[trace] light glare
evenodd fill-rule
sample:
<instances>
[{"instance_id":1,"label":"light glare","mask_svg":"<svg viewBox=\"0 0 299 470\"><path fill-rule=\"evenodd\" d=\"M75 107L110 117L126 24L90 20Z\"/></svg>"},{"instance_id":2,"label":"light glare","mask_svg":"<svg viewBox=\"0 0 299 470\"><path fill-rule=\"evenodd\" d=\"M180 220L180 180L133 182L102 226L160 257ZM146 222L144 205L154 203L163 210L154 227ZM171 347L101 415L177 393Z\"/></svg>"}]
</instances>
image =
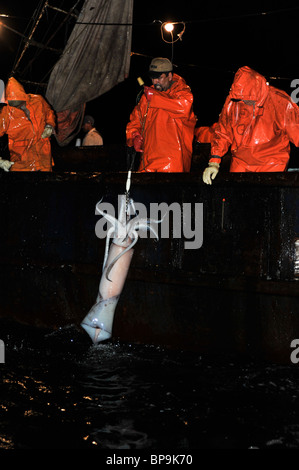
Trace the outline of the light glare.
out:
<instances>
[{"instance_id":1,"label":"light glare","mask_svg":"<svg viewBox=\"0 0 299 470\"><path fill-rule=\"evenodd\" d=\"M174 28L174 27L173 23L166 23L164 26L165 30L168 32L172 32Z\"/></svg>"}]
</instances>

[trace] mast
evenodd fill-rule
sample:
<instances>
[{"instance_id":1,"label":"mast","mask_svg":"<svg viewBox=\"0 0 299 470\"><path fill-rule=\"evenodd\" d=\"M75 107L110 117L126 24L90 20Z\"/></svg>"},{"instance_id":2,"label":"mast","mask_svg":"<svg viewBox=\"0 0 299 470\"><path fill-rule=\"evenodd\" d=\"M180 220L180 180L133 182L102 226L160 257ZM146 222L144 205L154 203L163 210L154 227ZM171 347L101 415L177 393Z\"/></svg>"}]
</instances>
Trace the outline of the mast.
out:
<instances>
[{"instance_id":1,"label":"mast","mask_svg":"<svg viewBox=\"0 0 299 470\"><path fill-rule=\"evenodd\" d=\"M26 41L25 45L20 56L15 65L12 71L12 75L14 75L19 65L21 60L30 44L30 42L32 39L33 35L36 30L39 23L48 5L48 1L46 0L40 13L36 22L33 27L29 36Z\"/></svg>"},{"instance_id":2,"label":"mast","mask_svg":"<svg viewBox=\"0 0 299 470\"><path fill-rule=\"evenodd\" d=\"M60 56L63 52L64 44L67 39L66 31L62 32L62 28L67 29L72 19L74 25L78 15L77 8L81 7L85 0L73 0L65 1L64 4L68 3L68 8L63 9L49 3L49 0L45 0L40 3L33 15L33 24L28 35L20 33L14 30L13 31L22 37L21 44L24 44L20 53L16 60L10 75L18 75L18 78L24 83L30 84L36 87L41 87L45 88L47 85L46 81L50 74L52 69ZM47 59L44 58L43 62L49 70L45 73L45 66L43 66L43 77L38 69L39 79L35 75L33 81L31 78L33 75L32 70L41 54L47 51ZM26 64L22 67L25 57L27 58ZM3 25L5 27L12 30L9 26ZM29 75L31 79L26 79Z\"/></svg>"}]
</instances>

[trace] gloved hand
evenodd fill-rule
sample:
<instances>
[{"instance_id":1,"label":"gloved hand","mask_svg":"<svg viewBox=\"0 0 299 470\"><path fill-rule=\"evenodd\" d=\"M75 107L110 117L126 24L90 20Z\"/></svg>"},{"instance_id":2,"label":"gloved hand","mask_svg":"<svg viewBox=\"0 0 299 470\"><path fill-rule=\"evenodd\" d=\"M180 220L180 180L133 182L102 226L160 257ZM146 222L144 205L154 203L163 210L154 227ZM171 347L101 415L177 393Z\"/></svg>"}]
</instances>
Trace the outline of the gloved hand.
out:
<instances>
[{"instance_id":1,"label":"gloved hand","mask_svg":"<svg viewBox=\"0 0 299 470\"><path fill-rule=\"evenodd\" d=\"M154 89L150 87L144 86L144 93L146 98L148 102L150 102L154 94Z\"/></svg>"},{"instance_id":2,"label":"gloved hand","mask_svg":"<svg viewBox=\"0 0 299 470\"><path fill-rule=\"evenodd\" d=\"M136 133L133 138L133 145L136 152L143 152L143 148L142 150L143 145L143 141L144 141L142 136L138 133Z\"/></svg>"},{"instance_id":3,"label":"gloved hand","mask_svg":"<svg viewBox=\"0 0 299 470\"><path fill-rule=\"evenodd\" d=\"M0 156L0 168L7 172L9 171L11 167L11 166L15 163L8 160L3 160Z\"/></svg>"},{"instance_id":4,"label":"gloved hand","mask_svg":"<svg viewBox=\"0 0 299 470\"><path fill-rule=\"evenodd\" d=\"M204 170L203 175L203 179L204 183L212 185L212 180L214 180L217 175L218 174L220 165L217 163L213 162L208 164L210 165Z\"/></svg>"},{"instance_id":5,"label":"gloved hand","mask_svg":"<svg viewBox=\"0 0 299 470\"><path fill-rule=\"evenodd\" d=\"M46 138L51 136L53 132L53 130L54 130L52 126L48 124L46 124L45 128L41 136L42 138Z\"/></svg>"}]
</instances>

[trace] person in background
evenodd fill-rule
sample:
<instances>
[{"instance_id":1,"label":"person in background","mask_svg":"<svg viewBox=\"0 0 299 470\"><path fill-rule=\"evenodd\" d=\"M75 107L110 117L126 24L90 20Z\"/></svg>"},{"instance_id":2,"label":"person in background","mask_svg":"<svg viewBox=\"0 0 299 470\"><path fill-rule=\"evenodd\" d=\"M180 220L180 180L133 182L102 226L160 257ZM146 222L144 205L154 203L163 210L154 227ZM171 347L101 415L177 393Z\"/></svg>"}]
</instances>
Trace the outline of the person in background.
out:
<instances>
[{"instance_id":1,"label":"person in background","mask_svg":"<svg viewBox=\"0 0 299 470\"><path fill-rule=\"evenodd\" d=\"M230 148L232 156L230 168L230 172L281 172L286 170L290 156L290 142L299 147L299 108L291 99L287 93L269 85L265 77L247 66L239 68L235 75L233 83L220 115L218 122L214 128L211 144L211 156L209 160L209 166L204 170L203 181L210 185L218 173L222 158Z\"/></svg>"},{"instance_id":2,"label":"person in background","mask_svg":"<svg viewBox=\"0 0 299 470\"><path fill-rule=\"evenodd\" d=\"M103 145L103 141L102 137L94 126L95 121L93 117L88 115L87 114L84 118L82 128L83 130L86 134L82 142L82 146L101 146Z\"/></svg>"},{"instance_id":3,"label":"person in background","mask_svg":"<svg viewBox=\"0 0 299 470\"><path fill-rule=\"evenodd\" d=\"M126 128L127 147L134 147L137 152L141 152L141 159L138 171L147 172L190 172L193 139L196 120L193 110L193 96L189 87L183 78L173 72L173 64L166 58L159 57L152 60L149 67L149 73L152 83L150 87L144 85L144 92L139 102L133 110Z\"/></svg>"},{"instance_id":4,"label":"person in background","mask_svg":"<svg viewBox=\"0 0 299 470\"><path fill-rule=\"evenodd\" d=\"M8 81L5 91L5 98L7 105L3 107L0 116L0 137L7 133L8 139L8 144L10 155L10 161L0 159L1 168L7 171L52 171L52 162L50 137L54 131L55 125L55 116L54 112L42 96L33 94L26 94L24 88L15 78L11 77Z\"/></svg>"}]
</instances>

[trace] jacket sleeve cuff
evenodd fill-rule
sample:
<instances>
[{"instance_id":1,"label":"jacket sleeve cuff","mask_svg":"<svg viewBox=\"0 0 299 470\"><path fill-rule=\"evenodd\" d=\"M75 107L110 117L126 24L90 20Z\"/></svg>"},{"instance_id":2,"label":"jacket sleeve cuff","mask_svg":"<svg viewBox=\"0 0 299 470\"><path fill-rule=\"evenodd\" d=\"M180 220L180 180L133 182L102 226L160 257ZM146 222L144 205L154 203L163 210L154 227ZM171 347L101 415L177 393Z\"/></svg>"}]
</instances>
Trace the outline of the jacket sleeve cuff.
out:
<instances>
[{"instance_id":1,"label":"jacket sleeve cuff","mask_svg":"<svg viewBox=\"0 0 299 470\"><path fill-rule=\"evenodd\" d=\"M222 159L223 158L215 155L212 155L209 160L209 163L215 163L220 164Z\"/></svg>"}]
</instances>

